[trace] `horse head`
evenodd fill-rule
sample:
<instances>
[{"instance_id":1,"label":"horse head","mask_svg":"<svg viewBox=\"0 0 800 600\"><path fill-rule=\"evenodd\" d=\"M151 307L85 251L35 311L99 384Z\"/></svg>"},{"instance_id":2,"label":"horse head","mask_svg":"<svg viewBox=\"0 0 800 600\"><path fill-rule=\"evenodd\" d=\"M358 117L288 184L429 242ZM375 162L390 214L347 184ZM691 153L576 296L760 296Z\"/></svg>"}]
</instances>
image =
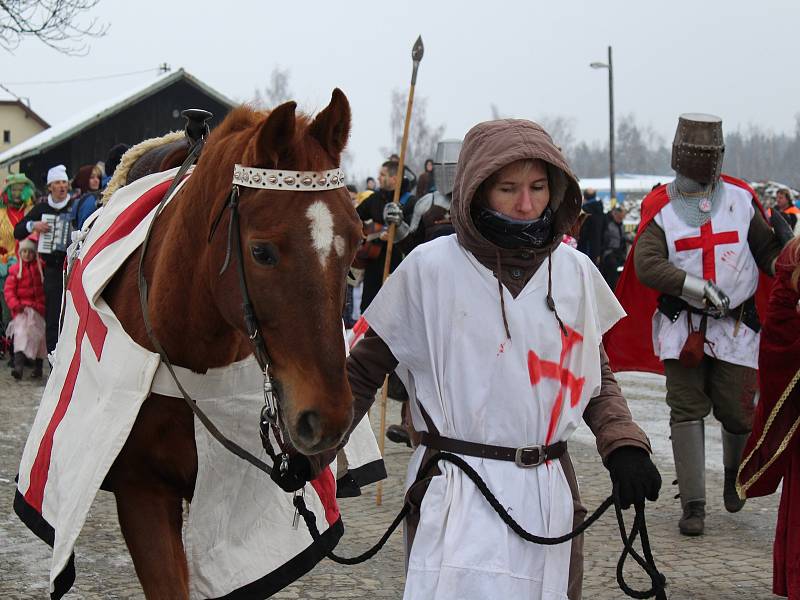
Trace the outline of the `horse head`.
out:
<instances>
[{"instance_id":1,"label":"horse head","mask_svg":"<svg viewBox=\"0 0 800 600\"><path fill-rule=\"evenodd\" d=\"M306 455L335 447L352 424L352 397L345 371L345 349L341 326L346 275L363 231L345 187L304 191L288 183L283 190L237 186L242 263L246 284L267 349L283 427L293 445ZM337 168L350 131L350 106L342 91L334 90L330 104L313 119L296 112L296 103L288 102L265 114L242 107L211 134L196 171L224 168L232 177L234 162L248 168L277 170L281 173L321 172ZM221 271L228 260L240 260L231 250L229 217L223 217L212 238L208 270L213 298L224 321L246 334L242 309L243 301L236 264ZM215 212L225 210L217 194ZM230 178L224 184L226 196L232 187Z\"/></svg>"}]
</instances>

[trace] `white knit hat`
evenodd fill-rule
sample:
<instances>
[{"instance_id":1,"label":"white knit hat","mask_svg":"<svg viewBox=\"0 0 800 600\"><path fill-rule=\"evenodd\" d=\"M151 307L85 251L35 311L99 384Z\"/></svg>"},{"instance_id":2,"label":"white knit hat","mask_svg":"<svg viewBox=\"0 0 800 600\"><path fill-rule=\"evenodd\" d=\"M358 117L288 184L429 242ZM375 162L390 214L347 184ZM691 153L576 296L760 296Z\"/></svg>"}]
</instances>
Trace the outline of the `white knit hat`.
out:
<instances>
[{"instance_id":1,"label":"white knit hat","mask_svg":"<svg viewBox=\"0 0 800 600\"><path fill-rule=\"evenodd\" d=\"M53 182L58 181L69 181L66 168L63 164L52 167L48 170L47 177L47 185Z\"/></svg>"}]
</instances>

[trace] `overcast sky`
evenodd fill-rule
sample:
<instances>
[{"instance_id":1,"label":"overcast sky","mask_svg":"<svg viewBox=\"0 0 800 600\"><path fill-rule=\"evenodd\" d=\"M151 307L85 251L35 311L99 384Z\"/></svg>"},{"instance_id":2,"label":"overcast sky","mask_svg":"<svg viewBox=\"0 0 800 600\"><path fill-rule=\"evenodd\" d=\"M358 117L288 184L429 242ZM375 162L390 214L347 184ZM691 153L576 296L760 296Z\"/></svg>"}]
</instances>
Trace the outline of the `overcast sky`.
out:
<instances>
[{"instance_id":1,"label":"overcast sky","mask_svg":"<svg viewBox=\"0 0 800 600\"><path fill-rule=\"evenodd\" d=\"M90 53L83 57L66 57L30 38L12 54L0 53L0 81L20 96L29 97L33 108L53 125L88 105L116 96L152 77L146 74L80 84L32 85L13 82L67 79L156 68L162 62L181 67L234 100L251 100L256 87L264 87L274 66L290 70L290 83L301 110L316 111L326 106L332 89L338 86L348 95L354 115L350 147L357 175L373 174L383 158L378 149L389 145L389 99L393 87L407 92L411 69L410 50L418 33L423 37L425 52L417 83L417 94L428 99L429 122L446 126L446 137L462 137L472 125L491 118L492 103L505 115L526 118L560 115L573 119L577 139L605 142L608 134L607 74L588 67L591 61L606 61L608 44L613 46L616 115L634 113L641 125L650 125L670 142L680 112L709 112L721 116L726 132L754 124L776 131L792 132L800 104L798 57L800 53L800 3L795 0L673 0L668 2L605 0L449 1L253 1L103 0L90 14L111 25L107 37L91 41Z\"/></svg>"}]
</instances>

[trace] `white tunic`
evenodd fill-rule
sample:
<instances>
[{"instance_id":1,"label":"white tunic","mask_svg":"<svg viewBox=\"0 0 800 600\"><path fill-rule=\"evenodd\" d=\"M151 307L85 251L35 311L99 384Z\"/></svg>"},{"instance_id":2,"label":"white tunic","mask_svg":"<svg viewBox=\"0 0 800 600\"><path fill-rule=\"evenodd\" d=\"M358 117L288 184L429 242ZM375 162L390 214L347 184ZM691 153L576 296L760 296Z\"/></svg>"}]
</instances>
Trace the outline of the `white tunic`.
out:
<instances>
[{"instance_id":1,"label":"white tunic","mask_svg":"<svg viewBox=\"0 0 800 600\"><path fill-rule=\"evenodd\" d=\"M748 244L749 225L754 213L751 195L746 189L722 181L723 195L715 205L711 220L703 228L693 227L683 222L669 202L653 219L665 231L669 262L690 274L707 279L713 279L723 292L727 293L732 308L737 307L754 295L758 284L758 269ZM736 326L737 315L720 319L708 318L706 337L711 344L705 344L705 354L739 365L758 369L758 350L760 335L743 324ZM687 312L683 311L674 323L657 310L653 317L653 348L661 360L678 358L688 335ZM701 315L692 315L694 329L699 327ZM702 307L702 303L683 298L696 307Z\"/></svg>"},{"instance_id":2,"label":"white tunic","mask_svg":"<svg viewBox=\"0 0 800 600\"><path fill-rule=\"evenodd\" d=\"M499 286L494 275L458 244L455 235L434 240L415 249L388 280L364 316L398 360L412 400L411 407L415 428L426 429L416 402L422 405L441 435L474 442L515 447L567 440L578 425L588 400L599 392L601 380L599 350L602 334L625 314L589 258L561 243L552 255L553 294L560 317L572 332L564 345L556 318L546 307L548 265L544 263L516 298L503 288L505 308L512 339L507 341L500 310ZM443 475L434 478L422 501L420 521L409 559L405 599L482 599L491 598L566 599L570 545L538 546L521 540L500 520L471 481L450 463L439 463ZM571 530L574 504L560 461L524 470L511 462L465 457L522 527L537 535L558 536ZM415 478L425 448L415 450L409 467L407 485Z\"/></svg>"}]
</instances>

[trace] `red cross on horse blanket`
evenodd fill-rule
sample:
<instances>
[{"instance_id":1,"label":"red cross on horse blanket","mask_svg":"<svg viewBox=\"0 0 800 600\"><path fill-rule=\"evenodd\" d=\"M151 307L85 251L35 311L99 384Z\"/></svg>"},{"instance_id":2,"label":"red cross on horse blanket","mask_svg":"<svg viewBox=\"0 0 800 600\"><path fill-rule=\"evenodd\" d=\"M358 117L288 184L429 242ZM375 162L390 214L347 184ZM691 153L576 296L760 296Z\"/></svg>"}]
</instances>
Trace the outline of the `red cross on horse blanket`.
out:
<instances>
[{"instance_id":1,"label":"red cross on horse blanket","mask_svg":"<svg viewBox=\"0 0 800 600\"><path fill-rule=\"evenodd\" d=\"M140 179L116 192L98 215L76 255L65 295L63 324L52 370L21 459L14 508L25 524L53 548L50 578L51 597L60 598L71 586L75 577L73 548L102 481L125 442L141 406L151 391L177 396L174 385L163 376L159 356L133 342L100 295L119 267L142 243L157 206L178 169ZM198 473L194 498L184 532L192 598L214 598L240 593L246 585L249 594L236 597L264 597L277 591L313 567L344 532L335 498L335 474L329 466L305 491L306 504L314 511L324 541L315 545L305 527L293 528L292 496L281 491L266 475L228 453L196 422ZM263 457L258 430L259 413L263 402L263 378L252 356L236 364L199 374L180 368L182 382L223 433L253 453ZM364 452L380 459L374 437L367 426L371 444L357 440Z\"/></svg>"},{"instance_id":2,"label":"red cross on horse blanket","mask_svg":"<svg viewBox=\"0 0 800 600\"><path fill-rule=\"evenodd\" d=\"M743 181L722 174L723 195L708 222L701 227L692 227L682 222L670 205L666 184L657 188L642 201L641 219L636 239L629 253L615 292L628 316L617 323L604 337L604 343L613 371L646 371L663 374L662 359L677 358L688 334L685 310L674 324L666 316L656 311L659 292L643 285L635 274L634 259L639 236L653 221L665 231L669 261L679 268L700 277L715 281L730 298L732 307L739 306L755 293L759 312L765 307L771 279L758 272L748 245L748 229L755 210L763 211L754 191ZM709 319L706 338L714 343L713 350L716 356L729 362L757 368L758 334L743 325L737 328L734 319ZM695 315L695 329L699 324L699 316Z\"/></svg>"}]
</instances>

